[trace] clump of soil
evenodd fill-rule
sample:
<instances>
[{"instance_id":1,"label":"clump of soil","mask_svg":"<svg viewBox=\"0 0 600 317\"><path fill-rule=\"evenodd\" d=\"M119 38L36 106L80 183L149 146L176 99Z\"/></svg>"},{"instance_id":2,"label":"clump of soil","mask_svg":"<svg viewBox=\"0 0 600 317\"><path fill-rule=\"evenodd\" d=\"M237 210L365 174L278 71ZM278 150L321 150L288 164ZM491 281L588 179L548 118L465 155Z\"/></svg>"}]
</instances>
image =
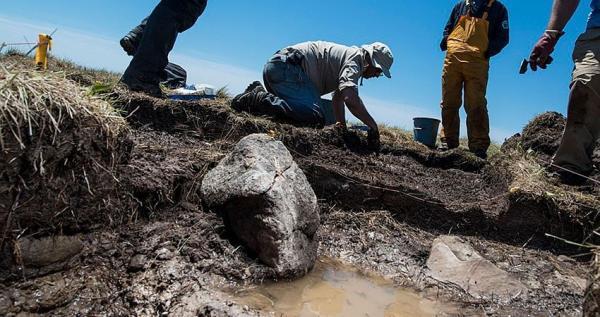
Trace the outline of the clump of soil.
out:
<instances>
[{"instance_id":1,"label":"clump of soil","mask_svg":"<svg viewBox=\"0 0 600 317\"><path fill-rule=\"evenodd\" d=\"M129 132L124 119L105 101L87 96L85 90L66 78L61 73L24 71L15 64L3 63L0 72L0 97L3 101L0 117L0 224L0 247L15 235L46 235L59 232L81 232L97 225L118 222L121 200L116 192L119 184L116 167L128 161L131 143L128 139Z\"/></svg>"},{"instance_id":2,"label":"clump of soil","mask_svg":"<svg viewBox=\"0 0 600 317\"><path fill-rule=\"evenodd\" d=\"M559 147L561 138L566 124L566 119L562 114L555 112L546 112L536 117L526 125L521 134L517 134L506 141L502 146L502 150L506 152L507 150L520 148L525 151L531 150L546 158L552 157Z\"/></svg>"},{"instance_id":3,"label":"clump of soil","mask_svg":"<svg viewBox=\"0 0 600 317\"><path fill-rule=\"evenodd\" d=\"M599 188L592 179L587 186L575 187L564 185L547 171L550 166L551 159L559 147L566 120L561 114L554 112L547 112L533 119L524 129L522 133L514 136L505 142L502 147L502 153L494 160L494 165L500 168L496 171L503 174L510 180L508 190L509 205L502 215L503 221L511 227L517 228L516 233L525 235L529 234L532 228L540 228L556 236L578 242L596 240L592 232L598 227L597 214L600 209L600 202L597 197ZM591 177L598 178L598 172L596 168Z\"/></svg>"},{"instance_id":4,"label":"clump of soil","mask_svg":"<svg viewBox=\"0 0 600 317\"><path fill-rule=\"evenodd\" d=\"M511 150L529 151L533 151L542 162L546 165L549 163L552 157L558 150L566 124L566 119L562 114L555 112L546 112L536 117L525 126L522 133L515 135L507 140L502 146L502 151L507 152ZM597 140L595 150L593 156L593 160L596 166L600 166L600 140ZM592 175L598 174L598 169L596 169Z\"/></svg>"}]
</instances>

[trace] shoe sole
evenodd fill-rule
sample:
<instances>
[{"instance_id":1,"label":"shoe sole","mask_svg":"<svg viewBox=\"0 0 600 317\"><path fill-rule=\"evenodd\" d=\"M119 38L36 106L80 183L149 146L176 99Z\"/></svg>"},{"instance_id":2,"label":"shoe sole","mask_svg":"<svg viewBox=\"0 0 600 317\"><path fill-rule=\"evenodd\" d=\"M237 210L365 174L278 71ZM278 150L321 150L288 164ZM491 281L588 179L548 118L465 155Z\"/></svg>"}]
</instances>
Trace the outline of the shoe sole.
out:
<instances>
[{"instance_id":1,"label":"shoe sole","mask_svg":"<svg viewBox=\"0 0 600 317\"><path fill-rule=\"evenodd\" d=\"M120 45L127 55L132 56L135 54L135 47L132 45L130 41L124 38L120 40Z\"/></svg>"}]
</instances>

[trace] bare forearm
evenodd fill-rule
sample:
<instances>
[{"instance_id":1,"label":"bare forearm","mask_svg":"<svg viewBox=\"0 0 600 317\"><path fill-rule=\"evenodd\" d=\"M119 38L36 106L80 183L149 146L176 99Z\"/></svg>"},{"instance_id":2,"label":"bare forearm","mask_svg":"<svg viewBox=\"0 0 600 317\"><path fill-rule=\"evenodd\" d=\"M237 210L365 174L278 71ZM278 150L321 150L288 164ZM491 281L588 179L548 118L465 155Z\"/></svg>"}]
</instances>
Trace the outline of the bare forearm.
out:
<instances>
[{"instance_id":1,"label":"bare forearm","mask_svg":"<svg viewBox=\"0 0 600 317\"><path fill-rule=\"evenodd\" d=\"M554 0L551 16L547 28L549 30L554 30L563 31L563 30L575 12L579 4L580 0Z\"/></svg>"},{"instance_id":2,"label":"bare forearm","mask_svg":"<svg viewBox=\"0 0 600 317\"><path fill-rule=\"evenodd\" d=\"M332 102L332 106L334 115L336 122L337 123L344 123L345 121L345 110L344 99L341 93L342 92L336 91L333 96Z\"/></svg>"},{"instance_id":3,"label":"bare forearm","mask_svg":"<svg viewBox=\"0 0 600 317\"><path fill-rule=\"evenodd\" d=\"M378 130L377 124L368 111L365 106L361 98L359 97L357 92L353 91L348 91L344 90L344 100L345 104L353 115L360 120L369 127L374 130Z\"/></svg>"}]
</instances>

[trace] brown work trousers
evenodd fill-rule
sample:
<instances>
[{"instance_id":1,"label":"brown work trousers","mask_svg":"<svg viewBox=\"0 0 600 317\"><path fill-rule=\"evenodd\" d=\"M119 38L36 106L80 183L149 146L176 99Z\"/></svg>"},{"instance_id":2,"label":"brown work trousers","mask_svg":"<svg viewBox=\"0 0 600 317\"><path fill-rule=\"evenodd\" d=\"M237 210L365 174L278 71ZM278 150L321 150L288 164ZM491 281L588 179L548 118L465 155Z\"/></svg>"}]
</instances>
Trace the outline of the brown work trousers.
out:
<instances>
[{"instance_id":1,"label":"brown work trousers","mask_svg":"<svg viewBox=\"0 0 600 317\"><path fill-rule=\"evenodd\" d=\"M576 43L573 55L575 64L568 107L567 122L560 146L553 160L553 164L583 174L589 174L593 169L592 155L596 141L600 134L600 29L590 29L581 35Z\"/></svg>"},{"instance_id":2,"label":"brown work trousers","mask_svg":"<svg viewBox=\"0 0 600 317\"><path fill-rule=\"evenodd\" d=\"M442 77L442 125L441 140L451 148L459 147L460 119L459 111L462 104L463 88L465 110L467 114L467 129L470 151L487 151L490 144L489 129L489 119L488 115L486 93L488 80L489 64L488 59L468 53L448 53L445 60Z\"/></svg>"}]
</instances>

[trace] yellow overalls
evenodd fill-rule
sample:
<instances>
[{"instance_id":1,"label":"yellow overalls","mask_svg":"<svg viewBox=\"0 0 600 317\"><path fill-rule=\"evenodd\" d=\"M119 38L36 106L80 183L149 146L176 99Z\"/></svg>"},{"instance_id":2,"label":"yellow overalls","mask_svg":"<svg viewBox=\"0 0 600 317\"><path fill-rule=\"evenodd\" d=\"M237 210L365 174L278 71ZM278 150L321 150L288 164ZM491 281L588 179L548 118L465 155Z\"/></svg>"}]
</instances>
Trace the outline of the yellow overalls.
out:
<instances>
[{"instance_id":1,"label":"yellow overalls","mask_svg":"<svg viewBox=\"0 0 600 317\"><path fill-rule=\"evenodd\" d=\"M462 92L464 87L465 110L467 114L467 124L469 147L472 152L486 151L490 145L489 130L489 121L487 107L486 93L488 78L489 62L485 55L489 45L489 30L488 11L496 0L489 0L486 11L481 18L472 17L469 9L466 16L461 16L455 28L447 39L447 53L444 63L442 78L442 130L441 135L442 141L452 148L458 147L459 143L460 121L459 111L462 103Z\"/></svg>"}]
</instances>

